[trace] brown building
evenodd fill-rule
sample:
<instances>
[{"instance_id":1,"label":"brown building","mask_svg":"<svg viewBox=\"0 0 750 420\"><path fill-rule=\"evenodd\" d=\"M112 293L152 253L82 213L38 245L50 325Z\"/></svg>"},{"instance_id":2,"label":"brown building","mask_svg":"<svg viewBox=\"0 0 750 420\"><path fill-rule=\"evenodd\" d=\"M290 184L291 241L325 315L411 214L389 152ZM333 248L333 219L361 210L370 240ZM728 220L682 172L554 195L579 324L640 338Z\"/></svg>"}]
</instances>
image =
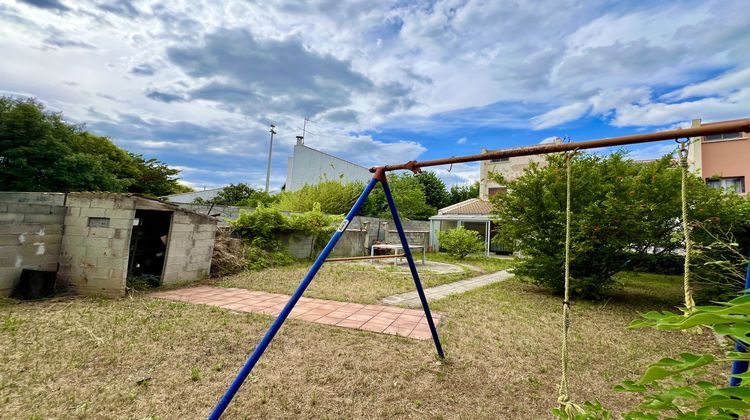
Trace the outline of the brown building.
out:
<instances>
[{"instance_id":1,"label":"brown building","mask_svg":"<svg viewBox=\"0 0 750 420\"><path fill-rule=\"evenodd\" d=\"M729 189L742 194L747 193L746 180L750 178L750 132L736 132L695 138L691 139L688 156L691 171L702 177L710 186ZM709 126L712 123L703 123L699 120L693 120L692 127Z\"/></svg>"}]
</instances>

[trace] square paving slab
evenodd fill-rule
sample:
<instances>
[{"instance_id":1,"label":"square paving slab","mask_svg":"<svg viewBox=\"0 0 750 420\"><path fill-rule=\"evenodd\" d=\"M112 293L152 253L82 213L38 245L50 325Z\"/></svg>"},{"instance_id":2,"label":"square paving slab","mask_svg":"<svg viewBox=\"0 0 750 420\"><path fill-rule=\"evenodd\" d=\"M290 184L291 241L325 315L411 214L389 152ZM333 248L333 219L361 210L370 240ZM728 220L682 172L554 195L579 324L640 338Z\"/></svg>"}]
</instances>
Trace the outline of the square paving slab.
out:
<instances>
[{"instance_id":1,"label":"square paving slab","mask_svg":"<svg viewBox=\"0 0 750 420\"><path fill-rule=\"evenodd\" d=\"M431 335L426 317L421 309L411 309L380 305L368 305L302 297L290 314L288 318L317 323L407 337L422 340L430 339ZM207 286L197 286L188 288L157 292L148 295L154 298L215 306L238 312L258 313L278 316L291 296L237 288L222 288ZM442 315L432 312L433 320L436 326L440 323Z\"/></svg>"}]
</instances>

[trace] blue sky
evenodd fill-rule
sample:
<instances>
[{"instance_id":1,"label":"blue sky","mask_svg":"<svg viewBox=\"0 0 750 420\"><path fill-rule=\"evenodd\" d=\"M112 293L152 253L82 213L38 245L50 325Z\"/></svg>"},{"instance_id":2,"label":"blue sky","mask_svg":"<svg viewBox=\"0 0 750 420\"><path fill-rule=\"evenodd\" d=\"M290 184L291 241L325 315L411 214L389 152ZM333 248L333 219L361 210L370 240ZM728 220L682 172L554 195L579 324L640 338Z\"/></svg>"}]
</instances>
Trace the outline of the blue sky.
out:
<instances>
[{"instance_id":1,"label":"blue sky","mask_svg":"<svg viewBox=\"0 0 750 420\"><path fill-rule=\"evenodd\" d=\"M424 1L311 1L187 0L176 2L113 0L1 0L0 5L0 95L34 96L72 122L83 124L129 150L160 159L182 170L182 181L198 189L239 182L263 186L270 124L277 125L271 188L278 189L284 182L287 158L307 116L310 120L305 144L367 166L474 153L478 150L530 145L555 136L568 136L575 141L684 126L693 118L711 121L750 116L750 27L746 1L490 1L468 0ZM448 185L476 181L479 175L478 163L435 169ZM672 145L666 142L632 148L634 158L651 158L671 151Z\"/></svg>"}]
</instances>

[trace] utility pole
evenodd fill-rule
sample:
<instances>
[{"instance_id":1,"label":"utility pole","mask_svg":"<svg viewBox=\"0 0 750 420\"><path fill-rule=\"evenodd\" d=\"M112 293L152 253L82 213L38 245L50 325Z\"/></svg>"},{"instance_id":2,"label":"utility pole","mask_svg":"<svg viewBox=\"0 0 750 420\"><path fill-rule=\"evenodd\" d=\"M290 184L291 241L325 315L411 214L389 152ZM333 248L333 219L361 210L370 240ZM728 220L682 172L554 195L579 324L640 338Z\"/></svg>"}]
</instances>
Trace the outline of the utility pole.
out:
<instances>
[{"instance_id":1,"label":"utility pole","mask_svg":"<svg viewBox=\"0 0 750 420\"><path fill-rule=\"evenodd\" d=\"M272 160L273 138L275 133L276 135L275 125L271 124L270 132L271 136L270 137L269 152L268 159L267 174L265 188L265 192L268 193L269 191L270 184L271 164Z\"/></svg>"}]
</instances>

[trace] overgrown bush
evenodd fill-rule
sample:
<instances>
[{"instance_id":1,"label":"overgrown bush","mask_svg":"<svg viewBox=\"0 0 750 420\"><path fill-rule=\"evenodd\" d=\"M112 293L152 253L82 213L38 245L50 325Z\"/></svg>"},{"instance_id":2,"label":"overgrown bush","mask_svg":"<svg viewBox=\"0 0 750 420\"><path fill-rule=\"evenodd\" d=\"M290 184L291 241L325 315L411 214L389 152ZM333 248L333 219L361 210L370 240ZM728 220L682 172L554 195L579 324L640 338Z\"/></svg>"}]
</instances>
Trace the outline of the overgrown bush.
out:
<instances>
[{"instance_id":1,"label":"overgrown bush","mask_svg":"<svg viewBox=\"0 0 750 420\"><path fill-rule=\"evenodd\" d=\"M250 270L254 270L271 267L288 265L294 262L295 260L289 253L282 249L268 250L253 246L246 246L245 251L246 256L245 258L246 268Z\"/></svg>"},{"instance_id":2,"label":"overgrown bush","mask_svg":"<svg viewBox=\"0 0 750 420\"><path fill-rule=\"evenodd\" d=\"M278 195L279 201L273 206L281 211L300 212L312 211L317 202L321 211L328 214L344 214L348 212L364 189L364 184L359 182L343 183L336 181L325 181L314 185L306 185L302 188L296 191L290 192L284 192Z\"/></svg>"},{"instance_id":3,"label":"overgrown bush","mask_svg":"<svg viewBox=\"0 0 750 420\"><path fill-rule=\"evenodd\" d=\"M261 205L251 212L242 209L237 219L228 221L237 234L248 241L250 245L263 249L270 250L276 250L280 247L275 237L276 234L288 232L290 228L287 217L276 209L266 207Z\"/></svg>"},{"instance_id":4,"label":"overgrown bush","mask_svg":"<svg viewBox=\"0 0 750 420\"><path fill-rule=\"evenodd\" d=\"M438 236L441 248L443 248L451 255L461 259L472 253L481 252L484 250L484 244L480 239L478 233L472 230L465 229L463 226L445 231L440 231Z\"/></svg>"},{"instance_id":5,"label":"overgrown bush","mask_svg":"<svg viewBox=\"0 0 750 420\"><path fill-rule=\"evenodd\" d=\"M278 238L282 234L297 234L311 237L310 257L314 254L324 239L336 229L336 225L342 220L341 216L322 213L320 203L314 203L312 210L299 214L286 215L275 208L270 208L260 205L253 211L241 211L238 218L229 221L235 235L239 236L243 241L242 256L243 266L250 269L255 269L288 264L294 260L284 248Z\"/></svg>"},{"instance_id":6,"label":"overgrown bush","mask_svg":"<svg viewBox=\"0 0 750 420\"><path fill-rule=\"evenodd\" d=\"M343 218L342 216L325 214L321 210L321 204L315 203L310 211L300 214L293 214L288 218L287 223L290 232L306 235L311 237L311 247L309 257L312 258L316 250L322 247L328 238L336 229L338 224Z\"/></svg>"},{"instance_id":7,"label":"overgrown bush","mask_svg":"<svg viewBox=\"0 0 750 420\"><path fill-rule=\"evenodd\" d=\"M626 159L625 153L616 153L605 157L592 154L579 154L573 161L572 212L571 286L575 295L594 297L617 285L612 275L627 268L626 262L639 254L668 255L683 247L680 229L680 190L681 170L669 155L657 161L644 163ZM498 182L508 186L510 193L493 196L493 200L497 221L502 228L493 240L499 243L514 243L514 249L523 256L514 272L521 277L561 294L563 285L566 167L564 155L549 155L544 165L531 164L518 179L508 181L496 176ZM742 198L708 187L699 176L690 175L688 187L690 219L708 231L734 223L743 223L734 203L746 202ZM705 239L699 229L693 228L695 242L702 243Z\"/></svg>"}]
</instances>

